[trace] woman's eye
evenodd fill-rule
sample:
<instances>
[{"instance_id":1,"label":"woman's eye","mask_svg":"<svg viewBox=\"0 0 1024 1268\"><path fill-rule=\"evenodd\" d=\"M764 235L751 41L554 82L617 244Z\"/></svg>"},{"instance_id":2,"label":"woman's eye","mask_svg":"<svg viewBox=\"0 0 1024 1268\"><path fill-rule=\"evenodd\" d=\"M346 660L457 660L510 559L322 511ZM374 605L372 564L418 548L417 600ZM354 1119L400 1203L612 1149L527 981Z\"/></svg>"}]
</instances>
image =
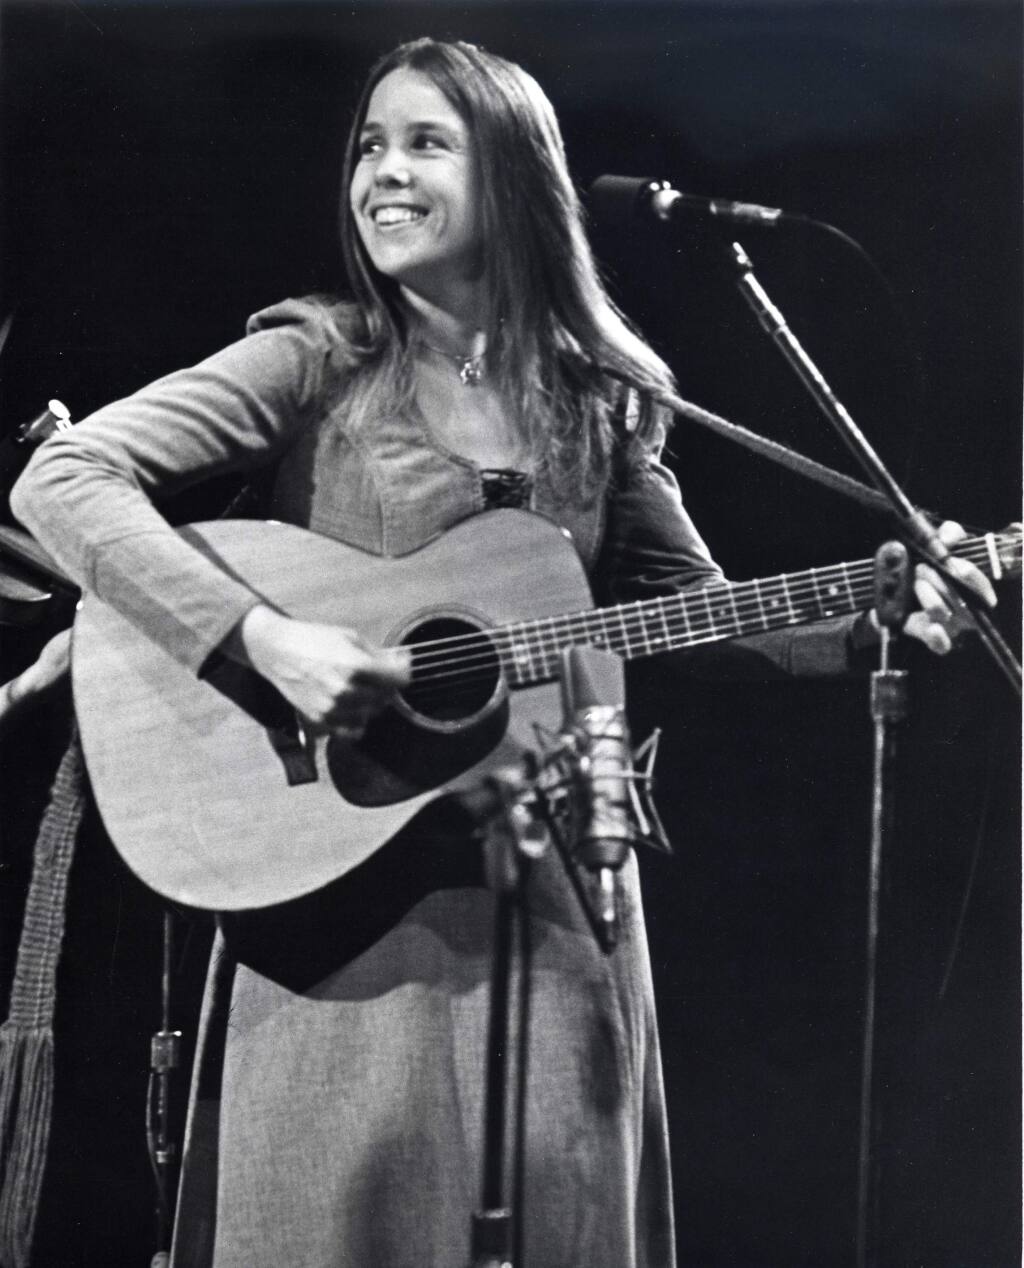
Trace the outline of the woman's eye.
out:
<instances>
[{"instance_id":1,"label":"woman's eye","mask_svg":"<svg viewBox=\"0 0 1024 1268\"><path fill-rule=\"evenodd\" d=\"M435 133L417 133L405 144L407 151L418 152L440 150L449 148L445 138ZM379 157L386 147L386 143L381 137L369 136L360 140L357 149L359 159Z\"/></svg>"}]
</instances>

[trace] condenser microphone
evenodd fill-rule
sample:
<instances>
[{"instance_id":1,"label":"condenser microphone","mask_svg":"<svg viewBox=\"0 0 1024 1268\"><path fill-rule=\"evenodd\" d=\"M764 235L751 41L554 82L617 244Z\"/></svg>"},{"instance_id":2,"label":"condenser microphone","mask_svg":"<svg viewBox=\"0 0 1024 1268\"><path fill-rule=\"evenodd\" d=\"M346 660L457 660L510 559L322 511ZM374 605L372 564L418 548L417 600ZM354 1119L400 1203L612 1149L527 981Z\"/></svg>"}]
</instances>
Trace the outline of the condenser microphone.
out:
<instances>
[{"instance_id":1,"label":"condenser microphone","mask_svg":"<svg viewBox=\"0 0 1024 1268\"><path fill-rule=\"evenodd\" d=\"M802 220L800 216L788 215L780 209L752 203L693 195L673 189L667 181L612 175L604 175L596 179L590 187L589 202L595 220L608 226L622 225L634 219L644 219L677 222L700 220L712 220L748 226L774 227L780 223Z\"/></svg>"},{"instance_id":2,"label":"condenser microphone","mask_svg":"<svg viewBox=\"0 0 1024 1268\"><path fill-rule=\"evenodd\" d=\"M629 785L633 778L632 755L625 713L625 697L622 659L615 654L591 647L570 647L562 653L561 678L564 725L569 770L572 855L597 881L597 907L592 913L603 950L612 950L618 941L618 875L639 832Z\"/></svg>"}]
</instances>

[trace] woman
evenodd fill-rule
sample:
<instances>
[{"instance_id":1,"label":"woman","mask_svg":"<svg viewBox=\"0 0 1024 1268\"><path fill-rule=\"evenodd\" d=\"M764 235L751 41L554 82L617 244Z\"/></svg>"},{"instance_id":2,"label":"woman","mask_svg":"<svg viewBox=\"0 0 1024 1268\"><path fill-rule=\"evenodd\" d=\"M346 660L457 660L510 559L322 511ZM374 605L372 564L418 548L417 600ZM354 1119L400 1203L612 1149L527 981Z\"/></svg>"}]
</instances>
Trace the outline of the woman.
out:
<instances>
[{"instance_id":1,"label":"woman","mask_svg":"<svg viewBox=\"0 0 1024 1268\"><path fill-rule=\"evenodd\" d=\"M469 45L421 41L400 47L374 67L358 108L346 156L341 228L351 299L289 301L255 317L247 338L193 369L172 375L51 440L37 455L11 498L16 512L65 568L199 674L217 652L254 666L312 723L354 740L408 678L406 654L365 644L355 631L296 620L272 610L171 531L149 499L224 470L274 467L269 513L379 554L404 555L490 505L528 506L570 529L599 601L627 600L721 579L658 456L673 390L669 370L617 315L596 277L551 105L522 69ZM471 1213L478 1205L491 906L472 841L443 809L311 898L234 921L211 972L180 1198L175 1263L225 1267L467 1264ZM667 1265L674 1262L669 1170L656 1031L634 861L623 872L623 935L615 956L602 956L557 857L540 863L530 896L534 951L522 1264ZM757 643L754 653L788 669L843 670L854 622L840 620ZM950 610L927 577L913 628L940 651L949 645Z\"/></svg>"}]
</instances>

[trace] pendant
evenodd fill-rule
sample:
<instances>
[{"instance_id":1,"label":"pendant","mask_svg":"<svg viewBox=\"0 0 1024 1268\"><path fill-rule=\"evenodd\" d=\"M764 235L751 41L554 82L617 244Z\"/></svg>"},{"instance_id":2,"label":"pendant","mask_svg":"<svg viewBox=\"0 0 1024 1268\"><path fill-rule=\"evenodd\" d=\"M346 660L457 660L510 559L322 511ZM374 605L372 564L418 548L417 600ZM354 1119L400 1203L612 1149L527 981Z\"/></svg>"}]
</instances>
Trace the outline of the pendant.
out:
<instances>
[{"instance_id":1,"label":"pendant","mask_svg":"<svg viewBox=\"0 0 1024 1268\"><path fill-rule=\"evenodd\" d=\"M483 372L480 363L481 358L476 357L464 360L459 371L460 382L466 387L478 387L482 380Z\"/></svg>"}]
</instances>

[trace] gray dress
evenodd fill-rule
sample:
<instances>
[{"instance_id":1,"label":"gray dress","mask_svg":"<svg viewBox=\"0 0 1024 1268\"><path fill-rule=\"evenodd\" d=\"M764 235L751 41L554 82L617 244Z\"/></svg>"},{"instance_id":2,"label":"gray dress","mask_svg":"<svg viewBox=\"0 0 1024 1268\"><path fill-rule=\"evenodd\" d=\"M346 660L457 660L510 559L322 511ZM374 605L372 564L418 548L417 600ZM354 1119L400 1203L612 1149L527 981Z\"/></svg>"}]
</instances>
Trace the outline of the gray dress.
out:
<instances>
[{"instance_id":1,"label":"gray dress","mask_svg":"<svg viewBox=\"0 0 1024 1268\"><path fill-rule=\"evenodd\" d=\"M470 1216L479 1204L492 899L482 880L478 847L440 813L398 837L352 873L308 899L226 922L217 943L203 1013L175 1236L176 1268L370 1268L453 1268L470 1263ZM319 301L289 301L253 319L247 339L106 409L42 446L13 494L14 511L73 576L129 617L196 673L256 597L184 544L153 510L149 500L219 472L275 466L270 514L380 554L404 555L485 507L480 470L438 443L417 415L383 416L354 382L343 308ZM560 859L551 853L538 866L530 892L531 992L527 1078L523 1264L530 1268L665 1268L674 1262L668 1147L652 990L635 861L625 867L623 937L615 955L600 952ZM531 505L570 529L600 599L629 599L721 578L682 506L674 480L652 446L610 493L591 499L563 499L539 481ZM790 672L844 670L848 623L832 622L809 635L781 634L754 650Z\"/></svg>"}]
</instances>

